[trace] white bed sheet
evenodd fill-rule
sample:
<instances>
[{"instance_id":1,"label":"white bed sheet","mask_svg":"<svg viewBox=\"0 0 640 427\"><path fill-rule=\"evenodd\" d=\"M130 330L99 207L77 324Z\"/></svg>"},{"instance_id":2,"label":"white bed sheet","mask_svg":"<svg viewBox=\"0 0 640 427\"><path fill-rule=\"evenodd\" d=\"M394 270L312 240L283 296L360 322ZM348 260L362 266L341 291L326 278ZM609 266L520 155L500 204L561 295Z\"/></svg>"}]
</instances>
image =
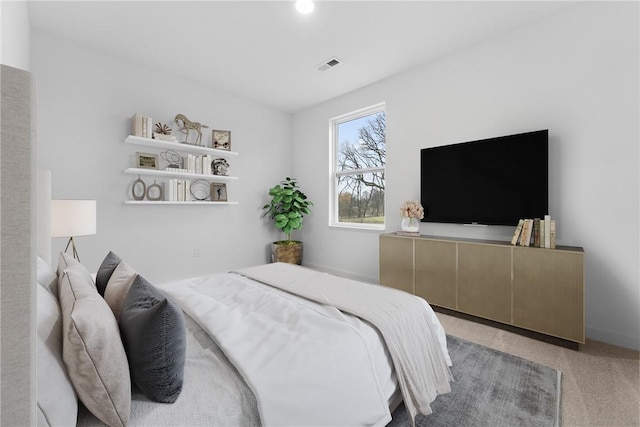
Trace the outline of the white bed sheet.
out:
<instances>
[{"instance_id":1,"label":"white bed sheet","mask_svg":"<svg viewBox=\"0 0 640 427\"><path fill-rule=\"evenodd\" d=\"M202 426L248 426L261 425L259 405L252 390L218 345L201 326L197 320L192 319L187 311L187 353L183 391L175 404L161 404L150 401L134 389L132 395L132 408L129 426L171 426L175 425ZM257 290L259 295L269 294L294 306L307 307L320 315L339 319L347 323L365 339L374 356L371 360L379 387L387 406L395 407L401 397L391 360L379 332L365 321L326 305L319 304L235 274L224 273L194 278L158 285L161 290L175 299L175 294L182 287L194 286L198 287L219 286L230 299L239 298L231 289L235 287L234 282L239 280ZM438 339L449 364L445 333L437 318L427 303L423 302L428 313L439 332ZM78 417L78 426L103 426L103 424L81 406ZM245 302L246 310L252 310L251 303Z\"/></svg>"},{"instance_id":2,"label":"white bed sheet","mask_svg":"<svg viewBox=\"0 0 640 427\"><path fill-rule=\"evenodd\" d=\"M221 350L201 327L189 317L185 316L187 331L186 336L187 340L183 390L175 403L167 404L152 402L134 387L132 391L131 413L129 426L146 426L150 427L167 426L204 426L208 427L219 426L234 426L245 427L261 425L256 401L254 395ZM78 416L78 427L104 427L105 425L80 404Z\"/></svg>"},{"instance_id":3,"label":"white bed sheet","mask_svg":"<svg viewBox=\"0 0 640 427\"><path fill-rule=\"evenodd\" d=\"M303 425L307 426L350 425L384 425L391 420L389 402L395 397L396 380L389 355L377 330L356 317L345 314L333 307L313 302L236 274L229 273L200 277L158 286L214 337L217 342L236 366L256 395L261 416L266 425Z\"/></svg>"}]
</instances>

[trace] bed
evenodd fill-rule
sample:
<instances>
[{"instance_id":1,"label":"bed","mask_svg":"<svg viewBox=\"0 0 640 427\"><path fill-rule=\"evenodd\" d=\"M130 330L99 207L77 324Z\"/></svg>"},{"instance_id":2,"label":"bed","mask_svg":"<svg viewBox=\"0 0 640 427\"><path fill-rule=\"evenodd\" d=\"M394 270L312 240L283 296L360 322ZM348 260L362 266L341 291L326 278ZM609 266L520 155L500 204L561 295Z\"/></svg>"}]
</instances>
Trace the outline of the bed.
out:
<instances>
[{"instance_id":1,"label":"bed","mask_svg":"<svg viewBox=\"0 0 640 427\"><path fill-rule=\"evenodd\" d=\"M130 425L135 426L196 425L386 425L391 419L391 412L404 397L408 413L430 413L429 403L439 394L449 392L450 364L444 331L426 301L399 291L335 276L298 266L276 263L162 284L152 284L112 252L108 253L94 279L84 266L66 254L60 254L56 268L38 258L38 425ZM417 384L405 358L417 348L425 362L424 384ZM390 328L381 317L401 319ZM426 389L422 399L411 396L412 391ZM384 307L375 304L384 298Z\"/></svg>"}]
</instances>

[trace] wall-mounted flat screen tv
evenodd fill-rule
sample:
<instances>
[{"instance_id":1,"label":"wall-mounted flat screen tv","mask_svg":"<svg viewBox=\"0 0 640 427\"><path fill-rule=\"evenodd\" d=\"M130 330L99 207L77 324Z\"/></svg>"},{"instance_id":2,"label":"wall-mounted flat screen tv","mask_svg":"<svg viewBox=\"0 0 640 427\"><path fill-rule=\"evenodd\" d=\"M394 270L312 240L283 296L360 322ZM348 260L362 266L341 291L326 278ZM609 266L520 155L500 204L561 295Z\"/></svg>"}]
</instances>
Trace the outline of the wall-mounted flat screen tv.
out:
<instances>
[{"instance_id":1,"label":"wall-mounted flat screen tv","mask_svg":"<svg viewBox=\"0 0 640 427\"><path fill-rule=\"evenodd\" d=\"M548 212L548 129L531 132L421 149L421 202L425 210L424 222L432 222L515 226L520 218L543 218Z\"/></svg>"}]
</instances>

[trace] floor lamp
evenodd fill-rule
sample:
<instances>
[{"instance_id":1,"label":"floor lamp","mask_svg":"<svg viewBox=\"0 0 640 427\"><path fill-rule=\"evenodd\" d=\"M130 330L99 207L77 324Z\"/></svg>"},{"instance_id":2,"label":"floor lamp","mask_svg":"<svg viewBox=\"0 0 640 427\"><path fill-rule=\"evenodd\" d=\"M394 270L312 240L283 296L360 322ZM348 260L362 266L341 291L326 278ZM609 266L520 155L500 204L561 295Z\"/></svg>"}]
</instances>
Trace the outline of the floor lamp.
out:
<instances>
[{"instance_id":1,"label":"floor lamp","mask_svg":"<svg viewBox=\"0 0 640 427\"><path fill-rule=\"evenodd\" d=\"M73 257L79 261L79 256L74 241L74 237L81 236L92 235L96 234L96 200L51 200L51 237L66 237L70 238L64 251L67 252L71 246Z\"/></svg>"}]
</instances>

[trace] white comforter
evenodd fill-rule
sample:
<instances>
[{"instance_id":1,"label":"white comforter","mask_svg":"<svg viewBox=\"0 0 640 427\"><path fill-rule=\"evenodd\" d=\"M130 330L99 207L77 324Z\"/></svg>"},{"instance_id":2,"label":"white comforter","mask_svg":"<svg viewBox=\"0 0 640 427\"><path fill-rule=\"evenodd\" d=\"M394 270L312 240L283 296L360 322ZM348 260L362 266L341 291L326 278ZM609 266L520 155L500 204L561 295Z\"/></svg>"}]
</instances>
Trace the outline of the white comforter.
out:
<instances>
[{"instance_id":1,"label":"white comforter","mask_svg":"<svg viewBox=\"0 0 640 427\"><path fill-rule=\"evenodd\" d=\"M378 332L368 324L351 315L346 315L333 307L312 302L235 274L222 274L191 279L159 286L209 333L234 364L256 396L263 425L275 426L294 425L384 425L391 420L388 404L396 388L396 381L388 354ZM444 354L447 355L445 334L429 307L430 315L439 328L438 339Z\"/></svg>"}]
</instances>

